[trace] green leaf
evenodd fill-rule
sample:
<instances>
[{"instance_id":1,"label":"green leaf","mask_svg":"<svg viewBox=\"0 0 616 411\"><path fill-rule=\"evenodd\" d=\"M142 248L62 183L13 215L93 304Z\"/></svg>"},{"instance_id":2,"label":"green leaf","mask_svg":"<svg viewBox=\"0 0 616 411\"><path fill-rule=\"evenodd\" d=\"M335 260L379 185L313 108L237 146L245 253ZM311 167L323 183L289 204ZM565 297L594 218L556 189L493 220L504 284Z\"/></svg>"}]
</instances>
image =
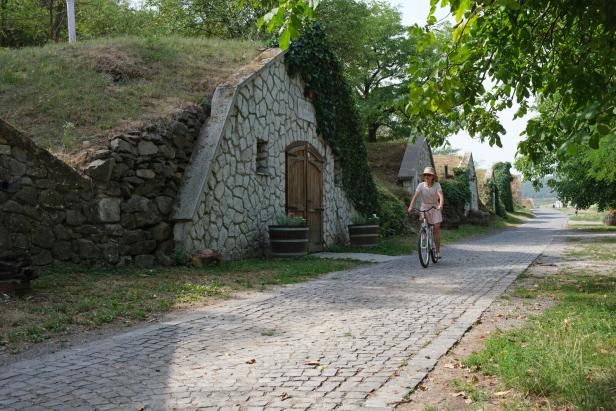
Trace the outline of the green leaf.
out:
<instances>
[{"instance_id":1,"label":"green leaf","mask_svg":"<svg viewBox=\"0 0 616 411\"><path fill-rule=\"evenodd\" d=\"M291 31L287 28L280 34L279 45L280 49L285 50L289 49L291 38Z\"/></svg>"}]
</instances>

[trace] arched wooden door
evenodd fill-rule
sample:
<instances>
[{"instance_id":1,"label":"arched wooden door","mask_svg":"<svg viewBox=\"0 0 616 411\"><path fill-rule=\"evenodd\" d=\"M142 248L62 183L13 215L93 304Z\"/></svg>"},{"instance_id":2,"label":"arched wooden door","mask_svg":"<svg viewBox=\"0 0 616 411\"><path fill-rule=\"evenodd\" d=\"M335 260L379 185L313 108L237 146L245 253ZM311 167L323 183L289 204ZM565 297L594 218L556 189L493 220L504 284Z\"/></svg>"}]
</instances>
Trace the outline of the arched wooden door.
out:
<instances>
[{"instance_id":1,"label":"arched wooden door","mask_svg":"<svg viewBox=\"0 0 616 411\"><path fill-rule=\"evenodd\" d=\"M310 252L323 250L323 185L322 181L323 161L319 153L306 142L298 142L289 146L286 151L286 210L289 215L301 216L305 218L310 229Z\"/></svg>"}]
</instances>

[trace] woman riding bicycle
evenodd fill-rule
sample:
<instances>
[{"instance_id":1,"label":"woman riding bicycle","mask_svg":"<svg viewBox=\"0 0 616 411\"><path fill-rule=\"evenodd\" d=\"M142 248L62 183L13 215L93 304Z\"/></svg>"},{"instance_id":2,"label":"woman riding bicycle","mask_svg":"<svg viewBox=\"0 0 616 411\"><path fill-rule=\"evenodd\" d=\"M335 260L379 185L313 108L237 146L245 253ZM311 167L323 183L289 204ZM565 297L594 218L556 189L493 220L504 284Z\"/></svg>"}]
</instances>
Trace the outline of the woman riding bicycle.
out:
<instances>
[{"instance_id":1,"label":"woman riding bicycle","mask_svg":"<svg viewBox=\"0 0 616 411\"><path fill-rule=\"evenodd\" d=\"M408 210L410 214L414 212L414 206L417 199L419 198L421 202L421 206L420 210L421 214L427 218L428 223L434 225L434 237L436 248L436 253L437 259L440 259L440 245L441 235L440 226L443 219L441 211L444 205L444 196L434 168L430 167L426 167L423 172L422 177L424 181L417 186L415 193L411 200Z\"/></svg>"}]
</instances>

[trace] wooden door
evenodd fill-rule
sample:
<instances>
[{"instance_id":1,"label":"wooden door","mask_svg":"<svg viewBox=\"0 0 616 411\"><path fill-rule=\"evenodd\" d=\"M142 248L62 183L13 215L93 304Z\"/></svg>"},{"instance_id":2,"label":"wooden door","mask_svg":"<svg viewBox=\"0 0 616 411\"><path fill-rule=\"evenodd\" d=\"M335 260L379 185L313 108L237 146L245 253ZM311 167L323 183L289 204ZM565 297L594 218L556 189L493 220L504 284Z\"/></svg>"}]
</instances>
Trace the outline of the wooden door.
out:
<instances>
[{"instance_id":1,"label":"wooden door","mask_svg":"<svg viewBox=\"0 0 616 411\"><path fill-rule=\"evenodd\" d=\"M310 252L323 250L323 204L322 183L323 161L318 152L306 142L299 142L288 147L286 155L286 211L290 215L304 216L310 229Z\"/></svg>"}]
</instances>

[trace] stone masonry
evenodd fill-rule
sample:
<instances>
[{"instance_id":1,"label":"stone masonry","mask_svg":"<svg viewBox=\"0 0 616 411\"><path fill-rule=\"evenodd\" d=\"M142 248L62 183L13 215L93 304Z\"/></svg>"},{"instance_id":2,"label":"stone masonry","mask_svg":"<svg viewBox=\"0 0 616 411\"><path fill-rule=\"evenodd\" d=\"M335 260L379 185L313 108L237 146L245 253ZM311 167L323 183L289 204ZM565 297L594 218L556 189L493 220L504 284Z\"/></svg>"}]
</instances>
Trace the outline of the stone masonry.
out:
<instances>
[{"instance_id":1,"label":"stone masonry","mask_svg":"<svg viewBox=\"0 0 616 411\"><path fill-rule=\"evenodd\" d=\"M168 265L173 247L171 213L174 202L197 135L206 117L206 110L197 106L192 106L178 112L168 120L123 132L114 136L102 147L80 153L85 160L83 169L78 171L36 145L32 140L4 122L0 121L0 178L4 183L0 195L0 250L7 254L26 251L32 254L34 265L45 265L56 261L69 262L87 265L99 264L118 265L133 263L147 267L157 262Z\"/></svg>"},{"instance_id":2,"label":"stone masonry","mask_svg":"<svg viewBox=\"0 0 616 411\"><path fill-rule=\"evenodd\" d=\"M352 208L342 188L335 180L335 158L330 147L317 135L315 113L311 102L304 95L304 86L299 78L290 78L286 71L283 53L276 49L271 49L262 54L252 65L247 67L218 88L212 101L213 112L200 136L180 199L180 205L175 217L176 223L175 239L187 252L207 248L223 250L226 258L235 258L247 255L262 255L268 248L268 225L274 223L277 215L285 214L285 151L293 142L306 141L319 151L325 162L323 173L324 241L327 245L347 238L347 226L350 222ZM258 146L264 150L259 160L257 154Z\"/></svg>"},{"instance_id":3,"label":"stone masonry","mask_svg":"<svg viewBox=\"0 0 616 411\"><path fill-rule=\"evenodd\" d=\"M223 252L227 259L266 253L268 244L267 226L275 221L276 216L285 213L285 149L292 142L307 141L323 156L324 242L329 244L337 240L345 240L352 208L334 176L337 165L331 149L317 134L314 107L304 96L304 87L300 80L287 76L283 54L277 49L270 49L218 87L213 98L210 119L210 107L190 106L163 120L119 133L97 148L80 152L81 167L76 169L55 157L5 122L0 122L0 248L4 254L30 252L36 265L46 265L58 261L89 265L101 264L114 265L136 264L142 266L171 263L170 255L177 246L188 252L209 248Z\"/></svg>"}]
</instances>

